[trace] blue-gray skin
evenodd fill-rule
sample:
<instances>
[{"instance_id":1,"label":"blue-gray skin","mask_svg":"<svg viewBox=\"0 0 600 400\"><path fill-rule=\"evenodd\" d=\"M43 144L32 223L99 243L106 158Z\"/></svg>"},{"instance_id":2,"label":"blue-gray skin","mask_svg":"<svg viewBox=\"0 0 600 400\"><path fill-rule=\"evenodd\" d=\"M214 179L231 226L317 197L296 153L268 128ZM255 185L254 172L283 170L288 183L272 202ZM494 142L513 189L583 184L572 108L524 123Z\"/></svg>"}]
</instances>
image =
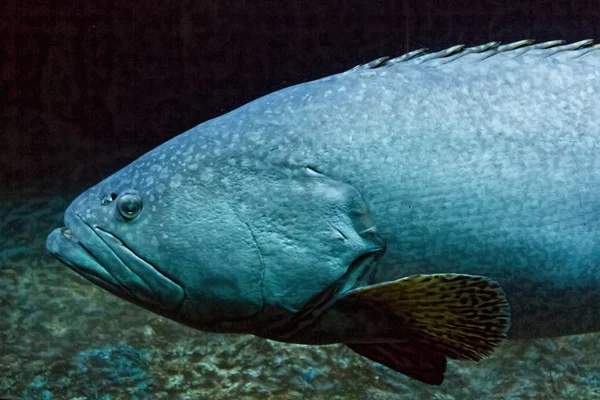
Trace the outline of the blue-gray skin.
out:
<instances>
[{"instance_id":1,"label":"blue-gray skin","mask_svg":"<svg viewBox=\"0 0 600 400\"><path fill-rule=\"evenodd\" d=\"M418 51L393 60L383 59L337 75L278 91L194 128L161 145L79 196L64 213L67 229L56 229L48 238L47 249L86 278L117 295L157 313L201 330L246 333L298 343L332 343L386 335L387 325L369 313L353 313L334 307L335 301L352 288L417 274L454 273L481 275L498 281L506 293L513 314L509 338L566 335L600 330L600 51L588 41L563 46L560 41L533 45L524 41L503 46L493 43L473 48L454 47L432 55ZM305 309L312 299L322 301L319 306Z\"/></svg>"}]
</instances>

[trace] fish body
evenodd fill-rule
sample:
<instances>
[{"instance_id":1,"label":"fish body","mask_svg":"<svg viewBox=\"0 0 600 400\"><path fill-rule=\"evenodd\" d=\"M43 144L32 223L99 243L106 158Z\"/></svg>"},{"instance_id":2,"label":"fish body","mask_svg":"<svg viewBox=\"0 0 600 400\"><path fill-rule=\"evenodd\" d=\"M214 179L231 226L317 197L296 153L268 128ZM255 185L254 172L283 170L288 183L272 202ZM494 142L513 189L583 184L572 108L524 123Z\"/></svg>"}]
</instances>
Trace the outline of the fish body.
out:
<instances>
[{"instance_id":1,"label":"fish body","mask_svg":"<svg viewBox=\"0 0 600 400\"><path fill-rule=\"evenodd\" d=\"M289 342L321 344L343 342L357 352L425 382L438 384L443 356L474 359L489 352L507 331L510 338L559 336L600 330L600 50L587 41L566 45L556 42L533 45L525 41L503 46L494 43L473 48L454 47L435 54L410 53L398 59L382 59L347 72L280 90L189 130L153 150L80 195L65 212L66 228L55 230L47 239L48 250L83 276L123 298L182 323L207 331L247 333ZM450 326L470 326L468 316L479 315L481 328L488 323L489 345L472 354L458 344L464 337L438 345L420 370L397 361L413 357L433 342L440 344L435 313ZM459 290L454 299L474 313L447 317L461 307L446 303ZM368 344L380 343L376 353Z\"/></svg>"}]
</instances>

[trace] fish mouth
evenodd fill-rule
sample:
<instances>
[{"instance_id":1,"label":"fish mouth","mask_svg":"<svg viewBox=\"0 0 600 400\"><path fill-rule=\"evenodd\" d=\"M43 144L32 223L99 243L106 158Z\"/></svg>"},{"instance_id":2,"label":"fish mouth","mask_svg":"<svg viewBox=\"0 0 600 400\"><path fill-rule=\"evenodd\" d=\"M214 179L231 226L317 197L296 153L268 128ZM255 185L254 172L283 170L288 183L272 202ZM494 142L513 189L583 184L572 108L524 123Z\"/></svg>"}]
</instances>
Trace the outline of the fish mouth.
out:
<instances>
[{"instance_id":1,"label":"fish mouth","mask_svg":"<svg viewBox=\"0 0 600 400\"><path fill-rule=\"evenodd\" d=\"M46 249L51 255L88 280L108 291L120 297L150 309L174 310L181 306L185 296L183 288L128 248L124 242L106 230L96 225L90 225L70 207L65 212L65 227L55 229L49 235L46 242Z\"/></svg>"},{"instance_id":2,"label":"fish mouth","mask_svg":"<svg viewBox=\"0 0 600 400\"><path fill-rule=\"evenodd\" d=\"M87 249L80 242L67 227L60 227L51 232L46 241L46 249L51 255L85 278L102 287L118 295L125 290L121 286Z\"/></svg>"}]
</instances>

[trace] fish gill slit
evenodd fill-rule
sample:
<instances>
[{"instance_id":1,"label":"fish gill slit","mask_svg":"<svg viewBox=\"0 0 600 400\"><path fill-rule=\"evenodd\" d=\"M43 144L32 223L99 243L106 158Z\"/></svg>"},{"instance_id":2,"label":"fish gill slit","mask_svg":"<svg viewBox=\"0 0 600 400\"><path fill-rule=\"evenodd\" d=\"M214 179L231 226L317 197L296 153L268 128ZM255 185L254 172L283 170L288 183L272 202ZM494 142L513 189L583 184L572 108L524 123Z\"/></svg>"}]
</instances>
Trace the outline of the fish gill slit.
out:
<instances>
[{"instance_id":1,"label":"fish gill slit","mask_svg":"<svg viewBox=\"0 0 600 400\"><path fill-rule=\"evenodd\" d=\"M261 295L262 302L261 311L264 311L265 306L264 295L264 277L266 268L263 255L255 235L249 224L241 219L240 219L238 215L238 218L247 228L250 233L256 249L259 255L260 260L261 264L260 285Z\"/></svg>"}]
</instances>

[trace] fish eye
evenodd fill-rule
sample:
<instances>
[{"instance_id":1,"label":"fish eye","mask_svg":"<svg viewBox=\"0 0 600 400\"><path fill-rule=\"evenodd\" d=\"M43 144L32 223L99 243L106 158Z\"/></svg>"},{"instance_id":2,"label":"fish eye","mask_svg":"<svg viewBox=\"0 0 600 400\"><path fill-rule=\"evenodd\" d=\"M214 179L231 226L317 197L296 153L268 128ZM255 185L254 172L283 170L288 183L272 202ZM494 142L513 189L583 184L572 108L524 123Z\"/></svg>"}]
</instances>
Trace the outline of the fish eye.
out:
<instances>
[{"instance_id":1,"label":"fish eye","mask_svg":"<svg viewBox=\"0 0 600 400\"><path fill-rule=\"evenodd\" d=\"M138 216L142 209L142 201L137 195L133 194L123 194L118 200L117 205L117 209L121 216L127 220L132 220Z\"/></svg>"}]
</instances>

